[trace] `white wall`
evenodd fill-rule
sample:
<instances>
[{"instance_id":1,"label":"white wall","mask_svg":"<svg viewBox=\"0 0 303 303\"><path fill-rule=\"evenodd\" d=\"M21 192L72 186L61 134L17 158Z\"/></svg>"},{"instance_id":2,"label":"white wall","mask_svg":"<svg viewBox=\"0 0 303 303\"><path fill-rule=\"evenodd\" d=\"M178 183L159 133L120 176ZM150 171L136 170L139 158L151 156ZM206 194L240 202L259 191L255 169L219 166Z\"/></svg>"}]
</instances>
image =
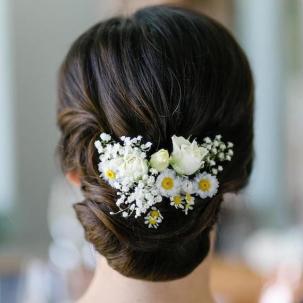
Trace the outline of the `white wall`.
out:
<instances>
[{"instance_id":1,"label":"white wall","mask_svg":"<svg viewBox=\"0 0 303 303\"><path fill-rule=\"evenodd\" d=\"M287 54L286 49L285 7L286 3L281 0L266 0L245 1L237 0L235 15L237 22L237 27L240 41L248 55L254 73L256 90L255 117L255 141L256 155L253 173L247 193L253 206L258 210L261 217L265 214L264 223L276 225L287 223L288 213L287 199L288 199L285 156L286 134L286 98L285 94L286 86L285 54Z\"/></svg>"},{"instance_id":2,"label":"white wall","mask_svg":"<svg viewBox=\"0 0 303 303\"><path fill-rule=\"evenodd\" d=\"M45 1L31 0L7 0L10 6L11 12L10 16L12 48L13 72L13 85L15 109L13 118L13 122L16 133L16 190L17 199L14 211L10 218L11 230L10 241L13 246L21 247L22 254L26 251L31 254L35 253L46 252L49 239L47 225L47 206L51 182L56 174L54 151L58 136L55 124L56 85L56 75L58 67L73 40L88 27L110 12L110 1L102 1L102 7L100 1L60 0Z\"/></svg>"},{"instance_id":3,"label":"white wall","mask_svg":"<svg viewBox=\"0 0 303 303\"><path fill-rule=\"evenodd\" d=\"M14 141L14 127L12 119L13 115L12 79L11 74L12 61L11 54L10 25L8 0L1 0L0 3L0 76L0 106L2 115L0 121L0 153L1 157L0 182L0 212L5 213L9 212L13 206L15 195L15 158L14 154L15 150Z\"/></svg>"}]
</instances>

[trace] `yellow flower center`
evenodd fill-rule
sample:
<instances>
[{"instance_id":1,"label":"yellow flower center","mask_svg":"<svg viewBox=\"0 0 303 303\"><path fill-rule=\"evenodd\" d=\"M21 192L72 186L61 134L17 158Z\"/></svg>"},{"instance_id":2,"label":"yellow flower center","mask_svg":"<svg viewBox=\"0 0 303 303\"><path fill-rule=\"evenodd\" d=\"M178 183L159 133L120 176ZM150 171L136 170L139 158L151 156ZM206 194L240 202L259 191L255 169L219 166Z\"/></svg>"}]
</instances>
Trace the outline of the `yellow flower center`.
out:
<instances>
[{"instance_id":1,"label":"yellow flower center","mask_svg":"<svg viewBox=\"0 0 303 303\"><path fill-rule=\"evenodd\" d=\"M150 217L154 219L157 219L159 216L159 211L157 210L152 210L150 213Z\"/></svg>"},{"instance_id":2,"label":"yellow flower center","mask_svg":"<svg viewBox=\"0 0 303 303\"><path fill-rule=\"evenodd\" d=\"M173 201L175 205L180 205L182 201L181 197L182 196L178 195L173 197Z\"/></svg>"},{"instance_id":3,"label":"yellow flower center","mask_svg":"<svg viewBox=\"0 0 303 303\"><path fill-rule=\"evenodd\" d=\"M156 218L151 217L150 216L148 220L149 224L155 225L157 223Z\"/></svg>"},{"instance_id":4,"label":"yellow flower center","mask_svg":"<svg viewBox=\"0 0 303 303\"><path fill-rule=\"evenodd\" d=\"M161 183L161 186L166 190L171 190L174 186L174 180L170 177L167 177L163 178L163 179Z\"/></svg>"},{"instance_id":5,"label":"yellow flower center","mask_svg":"<svg viewBox=\"0 0 303 303\"><path fill-rule=\"evenodd\" d=\"M211 186L211 182L207 179L201 179L198 184L200 190L206 192L210 190Z\"/></svg>"},{"instance_id":6,"label":"yellow flower center","mask_svg":"<svg viewBox=\"0 0 303 303\"><path fill-rule=\"evenodd\" d=\"M105 175L109 180L113 180L116 179L116 174L113 170L109 169L105 171Z\"/></svg>"}]
</instances>

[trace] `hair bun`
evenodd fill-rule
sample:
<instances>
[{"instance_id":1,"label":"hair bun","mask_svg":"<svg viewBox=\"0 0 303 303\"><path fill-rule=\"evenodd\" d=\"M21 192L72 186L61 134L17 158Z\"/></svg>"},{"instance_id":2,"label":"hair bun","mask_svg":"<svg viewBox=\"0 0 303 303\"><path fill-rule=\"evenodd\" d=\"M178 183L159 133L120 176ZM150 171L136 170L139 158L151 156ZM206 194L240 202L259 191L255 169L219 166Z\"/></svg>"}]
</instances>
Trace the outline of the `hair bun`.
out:
<instances>
[{"instance_id":1,"label":"hair bun","mask_svg":"<svg viewBox=\"0 0 303 303\"><path fill-rule=\"evenodd\" d=\"M253 118L254 94L252 74L246 57L239 45L225 28L209 17L186 9L166 6L143 8L130 17L116 17L96 24L81 35L72 45L61 67L59 75L59 91L58 124L61 134L58 150L64 173L77 170L81 178L81 188L86 200L73 206L85 230L86 237L107 260L112 267L124 275L147 280L160 281L180 278L191 272L209 254L209 234L218 217L224 193L238 191L247 184L253 161ZM171 137L175 134L188 138L191 134L199 143L207 136L212 137L221 133L225 139L235 143L235 155L232 161L227 163L219 177L220 186L216 195L206 199L198 199L194 210L186 216L177 209L171 207L168 198L160 205L165 221L158 230L147 228L143 217L126 219L120 216L111 216L110 211L116 210L117 191L103 181L97 168L99 159L94 143L101 132L111 133L116 139L122 136L136 137L139 133L147 140L153 142L156 150L171 149Z\"/></svg>"}]
</instances>

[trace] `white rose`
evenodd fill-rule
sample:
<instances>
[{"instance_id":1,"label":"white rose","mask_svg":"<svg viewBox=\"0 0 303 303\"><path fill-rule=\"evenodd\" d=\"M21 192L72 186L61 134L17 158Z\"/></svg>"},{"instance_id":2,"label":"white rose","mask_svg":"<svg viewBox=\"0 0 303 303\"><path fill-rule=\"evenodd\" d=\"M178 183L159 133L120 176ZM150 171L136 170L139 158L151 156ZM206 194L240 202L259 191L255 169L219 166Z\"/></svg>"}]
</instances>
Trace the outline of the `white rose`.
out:
<instances>
[{"instance_id":1,"label":"white rose","mask_svg":"<svg viewBox=\"0 0 303 303\"><path fill-rule=\"evenodd\" d=\"M151 167L155 169L160 172L164 170L168 167L169 163L169 154L167 150L163 149L162 149L157 152L151 155L150 162Z\"/></svg>"},{"instance_id":2,"label":"white rose","mask_svg":"<svg viewBox=\"0 0 303 303\"><path fill-rule=\"evenodd\" d=\"M170 158L170 163L171 165L177 173L185 175L191 175L201 168L203 161L204 157L208 154L208 150L203 147L198 145L196 141L191 142L187 140L183 137L178 137L174 135L172 138L173 146L173 151Z\"/></svg>"},{"instance_id":3,"label":"white rose","mask_svg":"<svg viewBox=\"0 0 303 303\"><path fill-rule=\"evenodd\" d=\"M123 161L119 168L119 176L124 177L128 177L133 179L137 179L148 173L148 167L147 160L146 160L135 154L128 154L123 157Z\"/></svg>"}]
</instances>

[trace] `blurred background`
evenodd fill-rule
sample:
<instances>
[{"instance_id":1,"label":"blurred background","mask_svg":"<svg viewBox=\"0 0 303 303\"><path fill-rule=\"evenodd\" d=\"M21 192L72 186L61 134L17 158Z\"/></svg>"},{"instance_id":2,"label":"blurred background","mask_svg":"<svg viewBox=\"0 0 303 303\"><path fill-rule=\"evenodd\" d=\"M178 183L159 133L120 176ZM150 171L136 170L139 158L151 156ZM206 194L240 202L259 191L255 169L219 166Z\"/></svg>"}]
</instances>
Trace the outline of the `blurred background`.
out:
<instances>
[{"instance_id":1,"label":"blurred background","mask_svg":"<svg viewBox=\"0 0 303 303\"><path fill-rule=\"evenodd\" d=\"M160 1L95 0L85 1L75 0L53 1L22 0L0 0L0 106L2 114L0 120L0 158L2 162L0 173L0 303L38 303L71 302L82 294L91 278L94 266L94 250L84 241L82 230L75 218L71 204L81 200L81 194L66 182L59 169L54 154L55 146L59 136L55 123L56 85L57 70L72 41L86 29L98 21L116 14L126 14L143 5L164 3ZM220 303L284 303L303 302L302 270L303 266L303 29L303 0L190 0L184 1L165 1L198 9L223 23L236 37L248 55L254 73L256 85L256 111L255 130L256 162L249 187L239 195L227 195L220 221L216 256L213 269L212 288Z\"/></svg>"}]
</instances>

